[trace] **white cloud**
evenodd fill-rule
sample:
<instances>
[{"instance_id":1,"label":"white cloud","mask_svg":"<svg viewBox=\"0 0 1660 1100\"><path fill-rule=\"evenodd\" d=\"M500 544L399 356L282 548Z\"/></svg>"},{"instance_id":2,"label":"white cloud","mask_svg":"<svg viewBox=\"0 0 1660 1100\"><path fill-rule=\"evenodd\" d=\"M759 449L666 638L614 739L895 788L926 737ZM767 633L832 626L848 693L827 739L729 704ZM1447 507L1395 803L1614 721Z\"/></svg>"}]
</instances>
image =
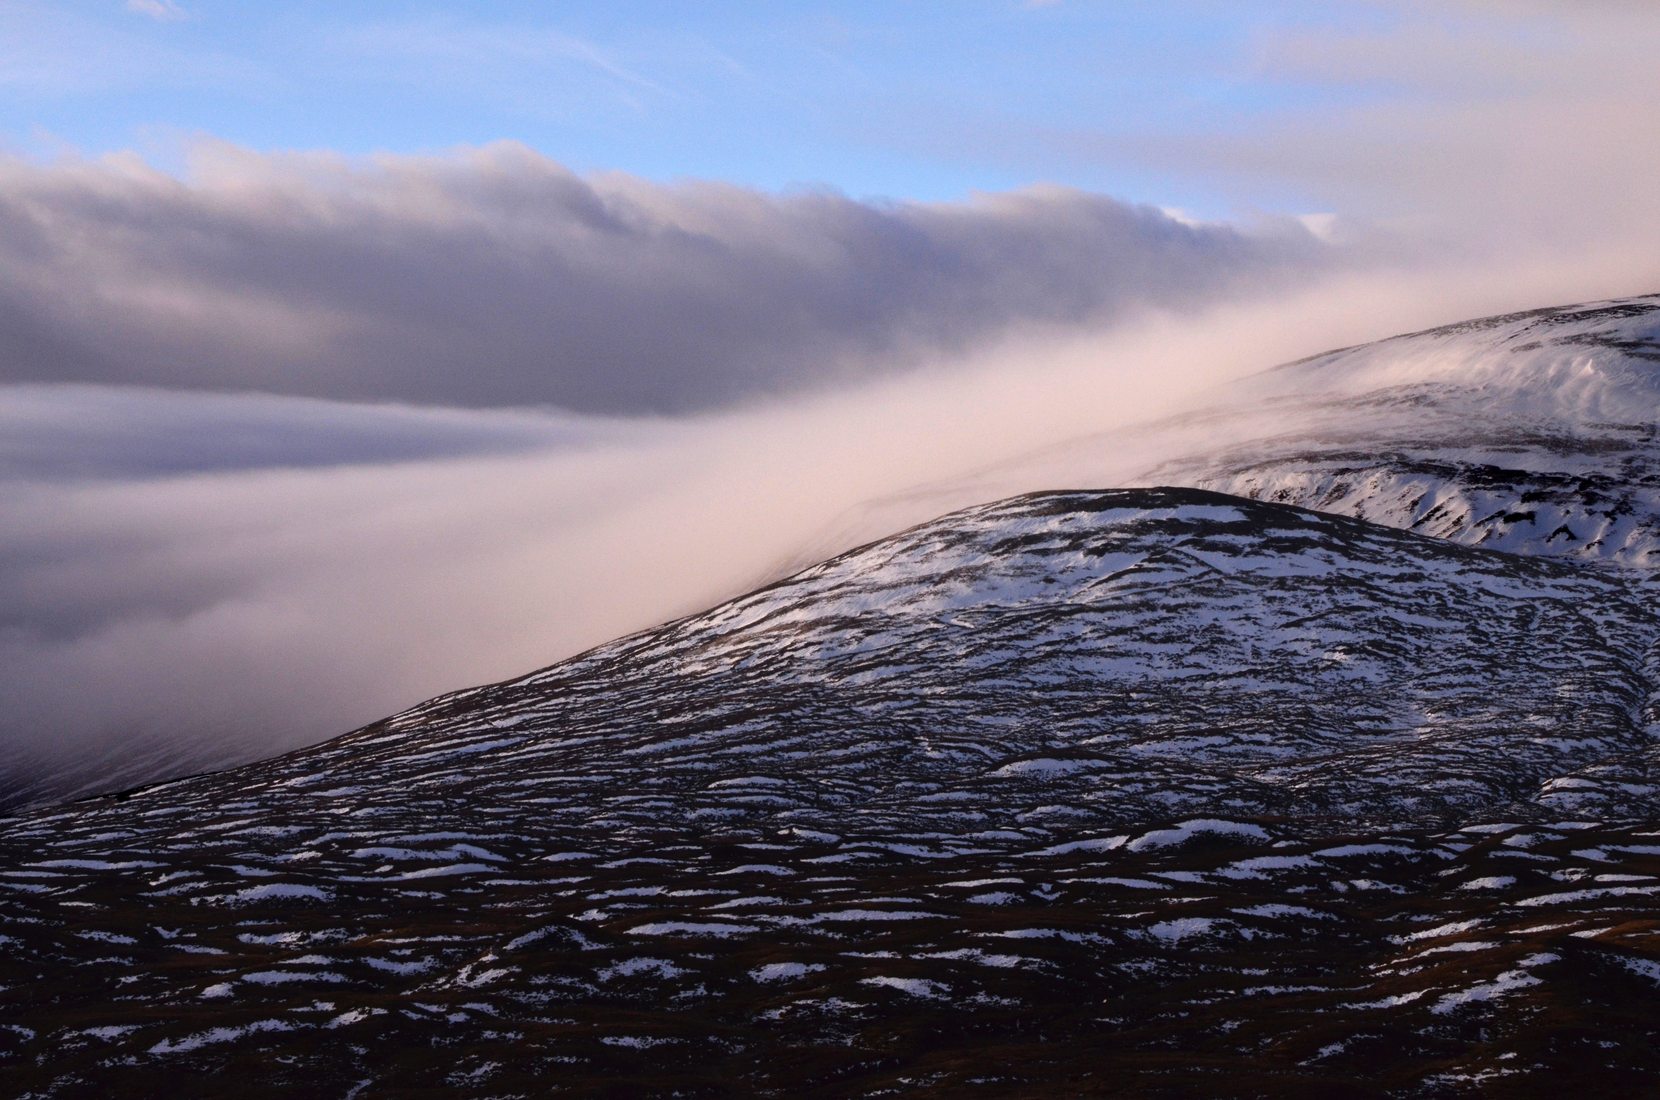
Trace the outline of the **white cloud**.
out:
<instances>
[{"instance_id":1,"label":"white cloud","mask_svg":"<svg viewBox=\"0 0 1660 1100\"><path fill-rule=\"evenodd\" d=\"M174 0L126 0L125 6L127 10L161 21L181 21L188 18L187 12Z\"/></svg>"}]
</instances>

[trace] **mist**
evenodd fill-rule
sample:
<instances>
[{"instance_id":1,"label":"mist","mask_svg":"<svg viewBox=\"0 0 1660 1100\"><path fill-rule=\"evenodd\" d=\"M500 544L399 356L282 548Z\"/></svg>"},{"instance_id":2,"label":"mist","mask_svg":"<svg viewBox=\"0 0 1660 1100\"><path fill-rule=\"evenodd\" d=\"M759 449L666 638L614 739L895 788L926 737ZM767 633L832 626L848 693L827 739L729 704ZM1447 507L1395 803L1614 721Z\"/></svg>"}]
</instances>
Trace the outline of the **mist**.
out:
<instances>
[{"instance_id":1,"label":"mist","mask_svg":"<svg viewBox=\"0 0 1660 1100\"><path fill-rule=\"evenodd\" d=\"M52 775L51 794L90 760L106 787L112 761L129 763L133 780L249 759L324 739L442 692L523 673L620 635L695 611L831 554L984 496L986 469L1017 471L998 491L1129 484L1167 455L1115 443L1111 428L1227 397L1226 380L1311 352L1489 311L1562 299L1583 273L1512 270L1506 288L1463 271L1349 275L1282 298L1123 321L1108 332L1009 334L970 354L925 363L900 376L820 394L677 418L608 418L538 410L462 410L97 387L17 387L6 391L8 475L0 484L0 603L6 610L0 653L8 703L2 731L13 775ZM1069 437L1101 438L1065 485L1019 483L1019 457ZM178 440L159 461L156 439Z\"/></svg>"},{"instance_id":2,"label":"mist","mask_svg":"<svg viewBox=\"0 0 1660 1100\"><path fill-rule=\"evenodd\" d=\"M1660 19L1640 6L1400 2L1365 31L1311 24L1261 38L1252 79L1317 94L1295 106L1222 119L1214 132L959 134L1018 157L1039 146L1206 179L1214 189L1308 197L1211 221L1068 188L1040 187L946 203L863 201L828 190L770 193L729 184L578 173L512 142L421 156L263 153L201 138L185 172L163 173L134 155L0 160L0 746L0 804L245 760L324 739L445 691L515 675L732 596L819 558L996 492L1131 484L1168 456L1123 427L1230 395L1229 380L1319 351L1486 314L1660 290L1659 106L1651 57ZM1027 467L1021 456L1082 436L1075 468Z\"/></svg>"}]
</instances>

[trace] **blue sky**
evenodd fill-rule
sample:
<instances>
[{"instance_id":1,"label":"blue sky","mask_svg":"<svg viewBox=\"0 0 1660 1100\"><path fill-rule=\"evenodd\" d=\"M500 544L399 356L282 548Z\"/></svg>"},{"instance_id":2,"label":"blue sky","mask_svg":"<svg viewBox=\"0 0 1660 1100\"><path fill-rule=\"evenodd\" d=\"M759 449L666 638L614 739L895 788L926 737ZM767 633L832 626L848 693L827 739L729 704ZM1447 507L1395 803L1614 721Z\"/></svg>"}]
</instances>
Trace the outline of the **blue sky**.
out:
<instances>
[{"instance_id":1,"label":"blue sky","mask_svg":"<svg viewBox=\"0 0 1660 1100\"><path fill-rule=\"evenodd\" d=\"M973 0L871 3L509 2L449 5L396 2L251 4L221 0L0 0L0 143L31 156L136 149L154 163L177 169L192 138L208 135L252 148L414 152L513 138L581 171L618 169L657 179L709 177L771 189L824 184L856 196L939 199L1048 181L1220 215L1254 207L1297 211L1322 205L1318 189L1259 179L1246 184L1151 162L1125 149L1146 136L1195 138L1319 102L1387 96L1387 83L1289 80L1264 64L1263 42L1300 29L1353 34L1390 25L1391 15L1363 4Z\"/></svg>"}]
</instances>

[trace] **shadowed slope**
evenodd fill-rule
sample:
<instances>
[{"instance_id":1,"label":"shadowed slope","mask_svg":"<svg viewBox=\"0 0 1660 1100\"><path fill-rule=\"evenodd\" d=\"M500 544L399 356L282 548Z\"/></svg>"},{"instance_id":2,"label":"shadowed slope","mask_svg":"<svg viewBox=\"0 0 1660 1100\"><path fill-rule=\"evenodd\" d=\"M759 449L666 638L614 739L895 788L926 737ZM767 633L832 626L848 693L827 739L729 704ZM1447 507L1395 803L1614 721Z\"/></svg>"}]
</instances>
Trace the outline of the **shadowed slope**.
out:
<instances>
[{"instance_id":1,"label":"shadowed slope","mask_svg":"<svg viewBox=\"0 0 1660 1100\"><path fill-rule=\"evenodd\" d=\"M16 818L0 838L0 907L10 941L0 971L10 1078L44 1093L176 1087L183 1069L209 1082L256 1062L271 1088L639 1089L969 1088L1219 1088L1442 1087L1464 1075L1571 1067L1595 1049L1612 1084L1650 1067L1645 985L1660 973L1647 942L1660 845L1617 818L1654 815L1648 728L1654 619L1616 580L1563 564L1479 551L1356 522L1188 489L1038 494L960 512L851 552L749 596L507 683L450 695L321 746L255 766Z\"/></svg>"}]
</instances>

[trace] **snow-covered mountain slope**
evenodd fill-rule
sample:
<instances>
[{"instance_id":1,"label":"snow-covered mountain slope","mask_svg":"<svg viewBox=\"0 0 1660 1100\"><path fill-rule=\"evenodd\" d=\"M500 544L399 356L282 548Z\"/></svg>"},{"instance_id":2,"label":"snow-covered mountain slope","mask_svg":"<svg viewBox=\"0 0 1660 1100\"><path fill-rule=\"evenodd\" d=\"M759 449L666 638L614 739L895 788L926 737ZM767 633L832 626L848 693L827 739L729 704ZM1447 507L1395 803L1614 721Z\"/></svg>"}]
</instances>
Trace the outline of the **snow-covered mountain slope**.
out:
<instances>
[{"instance_id":1,"label":"snow-covered mountain slope","mask_svg":"<svg viewBox=\"0 0 1660 1100\"><path fill-rule=\"evenodd\" d=\"M1185 485L1307 507L1487 548L1646 569L1660 565L1660 294L1488 318L1390 339L1309 358L1226 386L1209 402L1170 418L1064 443L952 482L929 485L874 502L831 522L803 559L972 502L1064 485Z\"/></svg>"},{"instance_id":2,"label":"snow-covered mountain slope","mask_svg":"<svg viewBox=\"0 0 1660 1100\"><path fill-rule=\"evenodd\" d=\"M603 648L522 681L447 697L392 721L393 733L336 742L355 770L387 758L393 772L365 774L368 785L409 789L403 758L425 738L449 747L460 736L507 742L515 773L535 762L562 775L585 768L599 746L654 770L721 820L759 816L816 827L916 828L919 817L953 829L972 819L1015 828L1062 794L1065 821L1136 822L1155 812L1251 812L1381 823L1463 820L1488 811L1514 814L1547 783L1586 764L1649 745L1655 619L1618 581L1550 563L1464 549L1352 521L1189 490L1038 494L953 514L845 555L708 613ZM734 761L740 776L774 769L796 789L753 802L705 781ZM1650 792L1634 786L1619 811L1637 816L1660 808ZM527 737L533 729L577 730L571 741ZM474 763L500 782L500 753Z\"/></svg>"},{"instance_id":3,"label":"snow-covered mountain slope","mask_svg":"<svg viewBox=\"0 0 1660 1100\"><path fill-rule=\"evenodd\" d=\"M1603 561L1646 568L1660 565L1660 296L1539 311L1444 328L1326 355L1278 369L1248 386L1287 414L1287 429L1274 436L1204 454L1189 454L1149 470L1148 477L1346 514L1469 544L1524 553Z\"/></svg>"},{"instance_id":4,"label":"snow-covered mountain slope","mask_svg":"<svg viewBox=\"0 0 1660 1100\"><path fill-rule=\"evenodd\" d=\"M1194 490L1043 493L966 510L866 546L761 591L517 680L449 695L321 746L257 765L18 817L0 831L0 1035L8 1084L37 1095L212 1090L258 1065L251 1087L318 1093L459 1087L469 1091L806 1092L1138 1089L1148 1092L1444 1091L1529 1070L1628 1088L1655 1068L1660 789L1654 730L1656 614L1616 575L1570 563L1488 552L1340 517Z\"/></svg>"}]
</instances>

